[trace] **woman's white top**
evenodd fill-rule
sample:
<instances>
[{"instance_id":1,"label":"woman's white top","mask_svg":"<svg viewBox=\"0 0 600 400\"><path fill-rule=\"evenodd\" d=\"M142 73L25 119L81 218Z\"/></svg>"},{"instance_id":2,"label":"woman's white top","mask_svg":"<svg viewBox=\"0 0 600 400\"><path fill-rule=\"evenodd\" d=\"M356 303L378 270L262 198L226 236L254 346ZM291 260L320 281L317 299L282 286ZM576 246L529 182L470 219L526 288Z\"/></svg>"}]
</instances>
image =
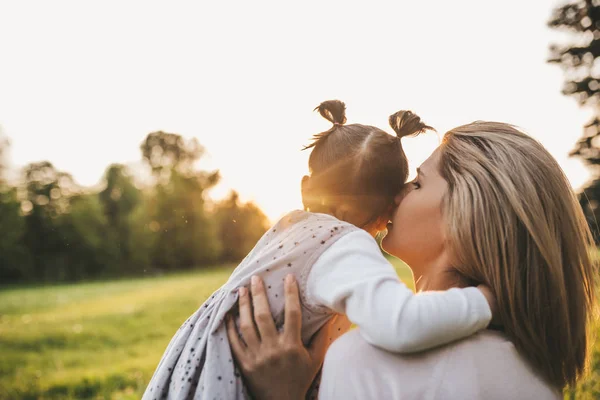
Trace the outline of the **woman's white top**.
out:
<instances>
[{"instance_id":1,"label":"woman's white top","mask_svg":"<svg viewBox=\"0 0 600 400\"><path fill-rule=\"evenodd\" d=\"M543 380L528 364L508 339L499 332L485 330L467 338L429 351L407 355L388 352L369 345L362 337L358 328L343 335L333 343L326 355L319 392L319 400L342 399L346 400L359 399L414 400L418 399L435 400L506 400L529 400L562 399L561 392Z\"/></svg>"}]
</instances>

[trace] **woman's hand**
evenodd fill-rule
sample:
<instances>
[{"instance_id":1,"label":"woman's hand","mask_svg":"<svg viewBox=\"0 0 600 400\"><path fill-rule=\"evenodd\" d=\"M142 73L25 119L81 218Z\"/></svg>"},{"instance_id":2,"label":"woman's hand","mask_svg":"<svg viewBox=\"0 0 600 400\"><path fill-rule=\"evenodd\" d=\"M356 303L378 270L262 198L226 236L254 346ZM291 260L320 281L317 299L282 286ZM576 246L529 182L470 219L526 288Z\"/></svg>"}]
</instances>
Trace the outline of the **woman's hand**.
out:
<instances>
[{"instance_id":1,"label":"woman's hand","mask_svg":"<svg viewBox=\"0 0 600 400\"><path fill-rule=\"evenodd\" d=\"M278 332L271 316L269 305L262 280L256 276L252 277L251 286L252 296L251 300L246 288L239 288L239 304L240 326L243 343L238 334L232 319L227 317L227 330L233 354L240 368L252 395L258 399L303 399L322 364L327 348L330 343L328 339L330 324L325 325L313 338L307 349L301 341L301 311L297 283L292 275L287 275L285 282L285 321L283 332Z\"/></svg>"}]
</instances>

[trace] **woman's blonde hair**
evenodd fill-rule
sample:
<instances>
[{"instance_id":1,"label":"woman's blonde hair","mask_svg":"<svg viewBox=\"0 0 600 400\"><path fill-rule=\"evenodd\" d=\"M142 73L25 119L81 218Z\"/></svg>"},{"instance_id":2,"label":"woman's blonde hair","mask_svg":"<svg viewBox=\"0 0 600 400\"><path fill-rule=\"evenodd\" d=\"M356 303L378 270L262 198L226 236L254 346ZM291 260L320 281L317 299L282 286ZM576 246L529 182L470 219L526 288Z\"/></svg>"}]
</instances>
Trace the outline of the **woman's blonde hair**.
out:
<instances>
[{"instance_id":1,"label":"woman's blonde hair","mask_svg":"<svg viewBox=\"0 0 600 400\"><path fill-rule=\"evenodd\" d=\"M535 140L508 124L492 122L475 122L447 132L440 148L440 172L450 187L442 205L448 228L447 239L458 272L474 283L485 283L495 291L504 330L521 354L552 383L560 388L573 384L584 371L588 349L588 324L594 308L596 266L591 254L593 241L581 209L565 175L554 158Z\"/></svg>"}]
</instances>

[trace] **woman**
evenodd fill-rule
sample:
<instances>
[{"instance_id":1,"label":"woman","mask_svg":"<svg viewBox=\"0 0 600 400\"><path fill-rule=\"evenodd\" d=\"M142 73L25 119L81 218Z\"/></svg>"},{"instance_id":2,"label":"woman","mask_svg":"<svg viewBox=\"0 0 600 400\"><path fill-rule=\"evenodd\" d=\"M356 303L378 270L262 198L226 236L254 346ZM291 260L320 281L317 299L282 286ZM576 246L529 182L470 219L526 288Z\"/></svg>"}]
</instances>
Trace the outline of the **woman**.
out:
<instances>
[{"instance_id":1,"label":"woman","mask_svg":"<svg viewBox=\"0 0 600 400\"><path fill-rule=\"evenodd\" d=\"M412 268L418 291L439 290L483 283L490 286L496 294L502 330L484 332L447 346L410 356L397 355L378 350L366 344L354 330L341 337L326 354L319 398L431 398L435 399L560 398L560 391L577 380L585 368L587 352L587 330L595 295L594 266L589 251L593 241L581 211L566 178L557 163L538 142L506 123L476 122L452 130L446 134L441 145L421 167L412 187L396 199L398 206L382 246L387 252L404 260ZM238 342L233 350L251 387L259 398L282 393L302 397L310 374L295 376L294 372L313 371L319 360L319 352L314 350L304 357L300 343L284 332L281 336L267 336L254 347L245 347ZM265 387L263 383L275 375L281 377L275 386ZM323 332L317 339L317 350L323 347ZM297 363L289 364L295 356Z\"/></svg>"}]
</instances>

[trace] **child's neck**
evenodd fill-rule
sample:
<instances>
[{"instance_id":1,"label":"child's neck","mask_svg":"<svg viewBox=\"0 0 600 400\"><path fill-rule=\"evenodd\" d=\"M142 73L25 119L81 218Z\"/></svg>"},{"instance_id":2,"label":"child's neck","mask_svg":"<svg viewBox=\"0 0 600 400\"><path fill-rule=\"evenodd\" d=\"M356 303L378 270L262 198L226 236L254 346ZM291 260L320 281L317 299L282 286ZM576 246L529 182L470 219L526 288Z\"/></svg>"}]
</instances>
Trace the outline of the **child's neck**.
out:
<instances>
[{"instance_id":1,"label":"child's neck","mask_svg":"<svg viewBox=\"0 0 600 400\"><path fill-rule=\"evenodd\" d=\"M309 212L316 213L325 214L330 215L342 221L350 223L364 230L369 233L372 237L376 237L379 231L376 226L371 226L361 227L357 224L347 218L342 218L334 212L324 207L314 207L310 208Z\"/></svg>"}]
</instances>

